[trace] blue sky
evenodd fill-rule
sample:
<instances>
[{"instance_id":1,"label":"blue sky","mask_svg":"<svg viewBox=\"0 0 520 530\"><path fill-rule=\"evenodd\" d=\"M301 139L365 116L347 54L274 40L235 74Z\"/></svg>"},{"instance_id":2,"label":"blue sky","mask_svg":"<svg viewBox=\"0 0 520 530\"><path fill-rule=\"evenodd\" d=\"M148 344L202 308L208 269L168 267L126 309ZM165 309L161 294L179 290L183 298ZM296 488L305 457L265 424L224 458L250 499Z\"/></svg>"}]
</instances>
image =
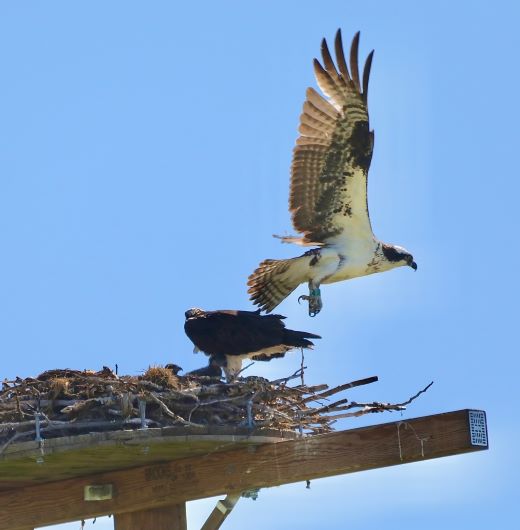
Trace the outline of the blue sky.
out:
<instances>
[{"instance_id":1,"label":"blue sky","mask_svg":"<svg viewBox=\"0 0 520 530\"><path fill-rule=\"evenodd\" d=\"M257 501L241 500L225 528L344 528L385 529L453 527L479 529L511 527L510 520L516 518L518 453L513 446L520 433L514 418L518 368L518 246L516 233L519 186L517 163L520 83L517 65L519 9L514 1L414 2L297 1L278 2L61 2L0 4L0 250L0 327L1 377L29 376L54 367L95 368L118 363L122 373L139 373L150 364L176 362L188 370L204 364L183 334L183 313L188 307L249 309L245 279L264 257L290 257L299 251L270 237L274 233L292 232L287 206L289 167L306 86L314 86L311 59L319 54L320 41L342 27L345 43L360 29L362 55L376 48L368 103L376 139L369 184L370 215L376 236L412 250L420 269L404 269L323 287L324 311L312 320L293 295L279 307L289 326L324 336L307 360L307 382L336 384L377 374L381 382L351 393L352 399L402 401L433 379L436 384L404 413L342 422L344 428L465 408L487 410L491 451L316 481L309 492L302 483L263 491ZM292 372L300 362L297 354L255 367L249 372L276 378ZM199 527L215 500L189 504L189 530ZM94 528L111 529L112 521L103 517Z\"/></svg>"}]
</instances>

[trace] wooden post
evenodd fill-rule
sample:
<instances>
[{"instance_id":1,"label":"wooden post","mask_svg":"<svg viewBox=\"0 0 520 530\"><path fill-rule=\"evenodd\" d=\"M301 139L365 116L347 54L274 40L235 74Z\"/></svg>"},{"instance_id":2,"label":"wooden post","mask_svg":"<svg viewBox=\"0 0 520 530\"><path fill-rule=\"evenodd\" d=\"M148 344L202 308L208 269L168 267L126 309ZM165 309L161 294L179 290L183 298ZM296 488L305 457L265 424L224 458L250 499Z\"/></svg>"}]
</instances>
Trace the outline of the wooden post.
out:
<instances>
[{"instance_id":1,"label":"wooden post","mask_svg":"<svg viewBox=\"0 0 520 530\"><path fill-rule=\"evenodd\" d=\"M151 509L138 511L115 514L114 519L114 530L187 530L186 507L185 503L179 503L179 504Z\"/></svg>"},{"instance_id":2,"label":"wooden post","mask_svg":"<svg viewBox=\"0 0 520 530\"><path fill-rule=\"evenodd\" d=\"M200 530L218 530L222 525L225 520L231 512L236 504L240 498L240 494L231 494L226 496L226 498L218 501L216 506L213 510L208 518Z\"/></svg>"}]
</instances>

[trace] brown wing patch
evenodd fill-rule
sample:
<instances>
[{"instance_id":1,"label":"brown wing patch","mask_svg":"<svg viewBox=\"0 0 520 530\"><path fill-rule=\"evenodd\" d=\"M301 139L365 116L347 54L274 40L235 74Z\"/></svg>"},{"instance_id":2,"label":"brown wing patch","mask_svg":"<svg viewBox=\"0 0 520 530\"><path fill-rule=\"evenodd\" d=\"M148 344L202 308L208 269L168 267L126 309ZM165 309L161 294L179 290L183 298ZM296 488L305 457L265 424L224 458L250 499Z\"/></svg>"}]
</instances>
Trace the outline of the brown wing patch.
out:
<instances>
[{"instance_id":1,"label":"brown wing patch","mask_svg":"<svg viewBox=\"0 0 520 530\"><path fill-rule=\"evenodd\" d=\"M350 73L345 59L340 30L335 38L336 66L330 54L326 41L322 42L323 66L318 60L314 61L315 74L319 87L329 100L325 99L312 89L308 89L307 96L300 119L299 136L294 150L291 171L291 188L289 204L295 229L304 234L303 241L322 242L354 227L348 219L357 215L357 229L362 226L371 232L366 197L366 180L372 155L373 141L370 131L366 98L372 54L368 58L365 65L361 87L357 57L358 53L359 33L354 37L350 55ZM363 179L362 186L356 184L353 179ZM359 223L359 218L366 218L364 223Z\"/></svg>"}]
</instances>

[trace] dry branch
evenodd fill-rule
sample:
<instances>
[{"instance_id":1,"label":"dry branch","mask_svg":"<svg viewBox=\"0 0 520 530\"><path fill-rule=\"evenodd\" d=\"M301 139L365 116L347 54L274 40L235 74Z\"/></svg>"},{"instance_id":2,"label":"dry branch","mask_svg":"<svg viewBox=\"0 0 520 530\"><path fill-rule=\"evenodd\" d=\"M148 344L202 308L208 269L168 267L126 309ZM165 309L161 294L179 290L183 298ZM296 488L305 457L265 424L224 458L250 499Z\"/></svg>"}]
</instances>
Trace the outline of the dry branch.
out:
<instances>
[{"instance_id":1,"label":"dry branch","mask_svg":"<svg viewBox=\"0 0 520 530\"><path fill-rule=\"evenodd\" d=\"M310 401L313 399L322 399L328 397L337 393L341 391L356 387L373 383L378 381L378 376L373 376L365 379L358 380L335 387L332 389L321 392L313 397L313 396L308 397L305 401Z\"/></svg>"}]
</instances>

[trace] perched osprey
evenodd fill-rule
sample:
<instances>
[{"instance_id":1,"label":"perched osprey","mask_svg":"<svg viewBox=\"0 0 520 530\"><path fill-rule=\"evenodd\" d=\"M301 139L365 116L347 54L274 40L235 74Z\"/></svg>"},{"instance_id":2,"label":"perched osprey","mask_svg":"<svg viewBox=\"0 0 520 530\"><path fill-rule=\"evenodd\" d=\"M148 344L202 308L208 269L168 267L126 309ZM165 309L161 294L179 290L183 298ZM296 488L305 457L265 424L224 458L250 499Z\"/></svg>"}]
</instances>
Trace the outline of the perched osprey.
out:
<instances>
[{"instance_id":1,"label":"perched osprey","mask_svg":"<svg viewBox=\"0 0 520 530\"><path fill-rule=\"evenodd\" d=\"M312 348L313 344L309 339L322 338L315 334L287 329L282 321L286 317L279 315L261 315L259 310L254 312L250 311L226 310L210 311L195 308L186 311L185 333L195 346L196 351L202 351L211 357L210 364L215 363L223 368L228 381L233 380L240 371L244 359L267 361L275 357L283 357L287 351L296 348Z\"/></svg>"},{"instance_id":2,"label":"perched osprey","mask_svg":"<svg viewBox=\"0 0 520 530\"><path fill-rule=\"evenodd\" d=\"M320 96L314 89L308 88L300 120L299 135L293 154L289 206L295 230L302 233L301 237L281 237L284 242L317 247L296 258L280 260L265 259L250 277L248 282L251 301L269 313L301 283L308 282L309 295L299 297L309 301L309 316L315 316L322 308L320 285L385 271L405 265L417 269L413 256L402 247L381 242L373 234L369 217L367 198L367 177L373 151L374 135L370 129L367 105L368 84L373 51L368 55L361 80L358 68L359 31L354 37L350 52L350 72L344 55L341 33L338 29L335 40L336 65L332 59L325 38L321 46L323 65L315 58L314 67L317 83L325 97Z\"/></svg>"}]
</instances>

